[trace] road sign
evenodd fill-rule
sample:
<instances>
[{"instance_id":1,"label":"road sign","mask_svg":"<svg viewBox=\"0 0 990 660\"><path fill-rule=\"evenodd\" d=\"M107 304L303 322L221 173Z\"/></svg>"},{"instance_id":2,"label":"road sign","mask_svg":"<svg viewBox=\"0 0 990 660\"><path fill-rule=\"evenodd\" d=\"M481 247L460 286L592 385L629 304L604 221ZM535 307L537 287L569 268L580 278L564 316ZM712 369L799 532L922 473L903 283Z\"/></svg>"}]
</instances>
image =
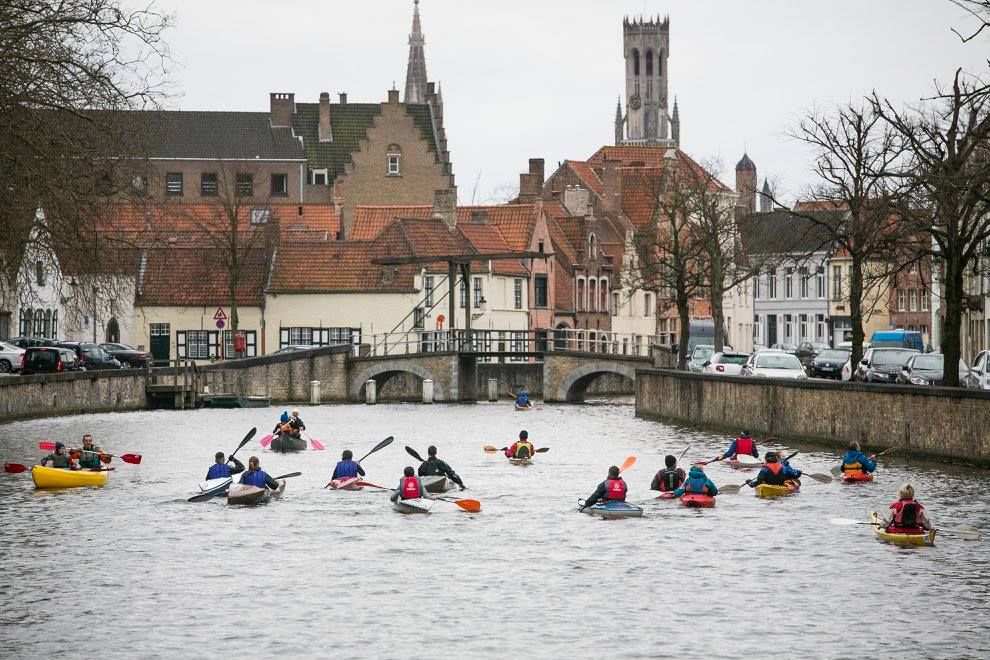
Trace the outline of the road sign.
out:
<instances>
[{"instance_id":1,"label":"road sign","mask_svg":"<svg viewBox=\"0 0 990 660\"><path fill-rule=\"evenodd\" d=\"M224 311L223 306L217 308L217 310L213 316L214 320L225 320L228 318ZM217 327L222 327L221 325Z\"/></svg>"},{"instance_id":2,"label":"road sign","mask_svg":"<svg viewBox=\"0 0 990 660\"><path fill-rule=\"evenodd\" d=\"M216 327L219 329L223 329L225 326L225 320L223 319L217 319L216 322Z\"/></svg>"}]
</instances>

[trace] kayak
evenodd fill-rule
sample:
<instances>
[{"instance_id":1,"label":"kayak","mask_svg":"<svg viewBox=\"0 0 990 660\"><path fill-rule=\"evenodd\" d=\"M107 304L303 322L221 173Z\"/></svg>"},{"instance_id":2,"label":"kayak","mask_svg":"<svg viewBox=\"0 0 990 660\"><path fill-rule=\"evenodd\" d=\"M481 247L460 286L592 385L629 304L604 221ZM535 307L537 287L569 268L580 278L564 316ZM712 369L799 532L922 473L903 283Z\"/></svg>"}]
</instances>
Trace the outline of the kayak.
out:
<instances>
[{"instance_id":1,"label":"kayak","mask_svg":"<svg viewBox=\"0 0 990 660\"><path fill-rule=\"evenodd\" d=\"M715 506L715 498L712 496L696 493L684 493L679 500L681 505L692 508L710 508Z\"/></svg>"},{"instance_id":2,"label":"kayak","mask_svg":"<svg viewBox=\"0 0 990 660\"><path fill-rule=\"evenodd\" d=\"M842 473L841 478L841 483L855 483L872 482L874 478L872 473L862 472L857 472L855 473Z\"/></svg>"},{"instance_id":3,"label":"kayak","mask_svg":"<svg viewBox=\"0 0 990 660\"><path fill-rule=\"evenodd\" d=\"M926 532L922 530L918 533L890 533L885 530L877 514L875 512L871 514L871 520L874 526L874 532L877 539L881 541L906 546L933 546L935 540L936 532L935 528Z\"/></svg>"},{"instance_id":4,"label":"kayak","mask_svg":"<svg viewBox=\"0 0 990 660\"><path fill-rule=\"evenodd\" d=\"M600 516L604 518L642 517L643 513L643 508L626 502L616 501L608 501L610 502L599 503L583 509L584 513ZM579 504L584 501L579 499Z\"/></svg>"},{"instance_id":5,"label":"kayak","mask_svg":"<svg viewBox=\"0 0 990 660\"><path fill-rule=\"evenodd\" d=\"M441 493L445 492L447 485L447 477L444 475L439 475L437 476L425 476L420 478L422 484L427 493Z\"/></svg>"},{"instance_id":6,"label":"kayak","mask_svg":"<svg viewBox=\"0 0 990 660\"><path fill-rule=\"evenodd\" d=\"M32 478L37 489L82 487L89 486L103 486L107 484L109 477L109 471L105 470L73 470L36 465L32 469Z\"/></svg>"},{"instance_id":7,"label":"kayak","mask_svg":"<svg viewBox=\"0 0 990 660\"><path fill-rule=\"evenodd\" d=\"M525 406L521 406L518 404L514 404L515 410L518 411L527 411L532 409L532 404L527 405Z\"/></svg>"},{"instance_id":8,"label":"kayak","mask_svg":"<svg viewBox=\"0 0 990 660\"><path fill-rule=\"evenodd\" d=\"M413 498L411 499L398 499L393 504L394 510L404 514L428 513L435 502L435 500L424 498Z\"/></svg>"},{"instance_id":9,"label":"kayak","mask_svg":"<svg viewBox=\"0 0 990 660\"><path fill-rule=\"evenodd\" d=\"M788 495L792 494L798 491L800 487L800 481L788 479L784 485L779 485L761 484L755 487L757 497L765 498L769 498Z\"/></svg>"},{"instance_id":10,"label":"kayak","mask_svg":"<svg viewBox=\"0 0 990 660\"><path fill-rule=\"evenodd\" d=\"M227 494L229 488L233 481L232 477L224 477L215 479L208 480L199 484L199 493L188 500L194 502L208 501L211 498Z\"/></svg>"},{"instance_id":11,"label":"kayak","mask_svg":"<svg viewBox=\"0 0 990 660\"><path fill-rule=\"evenodd\" d=\"M667 491L656 497L656 499L661 500L668 500L675 499L676 497L673 491Z\"/></svg>"},{"instance_id":12,"label":"kayak","mask_svg":"<svg viewBox=\"0 0 990 660\"><path fill-rule=\"evenodd\" d=\"M752 469L761 468L764 463L753 460L755 461L742 461L733 459L725 461L731 468L738 469Z\"/></svg>"},{"instance_id":13,"label":"kayak","mask_svg":"<svg viewBox=\"0 0 990 660\"><path fill-rule=\"evenodd\" d=\"M285 480L280 480L278 490L274 491L267 488L261 488L247 485L239 484L230 488L228 492L228 504L237 505L249 505L262 504L267 502L272 498L279 498L284 492L286 483Z\"/></svg>"},{"instance_id":14,"label":"kayak","mask_svg":"<svg viewBox=\"0 0 990 660\"><path fill-rule=\"evenodd\" d=\"M508 458L509 462L514 465L532 465L532 458Z\"/></svg>"},{"instance_id":15,"label":"kayak","mask_svg":"<svg viewBox=\"0 0 990 660\"><path fill-rule=\"evenodd\" d=\"M364 487L360 485L360 477L349 477L346 478L331 480L328 485L330 489L349 490L360 490Z\"/></svg>"},{"instance_id":16,"label":"kayak","mask_svg":"<svg viewBox=\"0 0 990 660\"><path fill-rule=\"evenodd\" d=\"M305 450L307 447L307 443L304 439L291 437L283 434L280 434L273 437L270 447L271 451L284 452L292 452Z\"/></svg>"}]
</instances>

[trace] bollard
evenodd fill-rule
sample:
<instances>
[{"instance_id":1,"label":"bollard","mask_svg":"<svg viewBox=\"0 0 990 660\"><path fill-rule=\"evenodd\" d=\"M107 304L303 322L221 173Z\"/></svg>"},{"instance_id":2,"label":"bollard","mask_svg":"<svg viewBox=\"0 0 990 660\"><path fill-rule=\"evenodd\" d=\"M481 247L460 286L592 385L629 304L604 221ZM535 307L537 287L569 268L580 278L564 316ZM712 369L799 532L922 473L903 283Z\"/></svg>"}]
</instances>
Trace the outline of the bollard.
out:
<instances>
[{"instance_id":1,"label":"bollard","mask_svg":"<svg viewBox=\"0 0 990 660\"><path fill-rule=\"evenodd\" d=\"M365 382L366 400L366 404L373 405L377 403L377 384L374 379L370 379Z\"/></svg>"},{"instance_id":2,"label":"bollard","mask_svg":"<svg viewBox=\"0 0 990 660\"><path fill-rule=\"evenodd\" d=\"M321 381L317 380L311 381L311 386L310 403L313 405L319 405L321 401Z\"/></svg>"},{"instance_id":3,"label":"bollard","mask_svg":"<svg viewBox=\"0 0 990 660\"><path fill-rule=\"evenodd\" d=\"M488 381L488 402L494 402L498 400L498 380L495 378L490 378Z\"/></svg>"},{"instance_id":4,"label":"bollard","mask_svg":"<svg viewBox=\"0 0 990 660\"><path fill-rule=\"evenodd\" d=\"M434 401L434 381L430 379L423 379L423 403L428 404L432 404Z\"/></svg>"}]
</instances>

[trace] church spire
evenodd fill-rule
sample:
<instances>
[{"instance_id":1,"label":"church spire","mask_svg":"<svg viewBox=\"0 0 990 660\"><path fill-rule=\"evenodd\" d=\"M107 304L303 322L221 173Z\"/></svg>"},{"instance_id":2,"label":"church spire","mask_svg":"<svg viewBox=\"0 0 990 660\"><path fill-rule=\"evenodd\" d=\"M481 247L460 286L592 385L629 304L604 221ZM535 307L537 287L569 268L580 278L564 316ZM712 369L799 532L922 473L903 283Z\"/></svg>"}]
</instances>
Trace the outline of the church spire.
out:
<instances>
[{"instance_id":1,"label":"church spire","mask_svg":"<svg viewBox=\"0 0 990 660\"><path fill-rule=\"evenodd\" d=\"M679 147L680 137L680 120L677 99L677 97L675 96L671 121L671 136L674 142L675 146Z\"/></svg>"},{"instance_id":2,"label":"church spire","mask_svg":"<svg viewBox=\"0 0 990 660\"><path fill-rule=\"evenodd\" d=\"M404 103L427 103L427 76L424 46L425 42L421 29L419 9L419 0L414 0L414 11L412 29L409 38L409 53L404 98Z\"/></svg>"},{"instance_id":3,"label":"church spire","mask_svg":"<svg viewBox=\"0 0 990 660\"><path fill-rule=\"evenodd\" d=\"M621 146L624 139L623 115L622 111L621 98L620 96L617 101L615 121L615 146Z\"/></svg>"}]
</instances>

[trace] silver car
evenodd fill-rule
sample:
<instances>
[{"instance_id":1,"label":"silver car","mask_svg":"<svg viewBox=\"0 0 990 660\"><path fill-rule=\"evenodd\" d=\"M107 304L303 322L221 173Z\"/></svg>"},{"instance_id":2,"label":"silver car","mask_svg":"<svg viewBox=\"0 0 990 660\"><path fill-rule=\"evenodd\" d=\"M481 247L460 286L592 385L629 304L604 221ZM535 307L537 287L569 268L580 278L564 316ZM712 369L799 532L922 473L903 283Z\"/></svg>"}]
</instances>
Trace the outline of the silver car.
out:
<instances>
[{"instance_id":1,"label":"silver car","mask_svg":"<svg viewBox=\"0 0 990 660\"><path fill-rule=\"evenodd\" d=\"M711 375L740 375L742 369L749 358L749 354L743 353L726 352L715 352L711 357L704 365L704 373Z\"/></svg>"},{"instance_id":2,"label":"silver car","mask_svg":"<svg viewBox=\"0 0 990 660\"><path fill-rule=\"evenodd\" d=\"M808 378L803 366L795 355L781 351L763 351L752 354L740 372L742 376L804 380Z\"/></svg>"}]
</instances>

